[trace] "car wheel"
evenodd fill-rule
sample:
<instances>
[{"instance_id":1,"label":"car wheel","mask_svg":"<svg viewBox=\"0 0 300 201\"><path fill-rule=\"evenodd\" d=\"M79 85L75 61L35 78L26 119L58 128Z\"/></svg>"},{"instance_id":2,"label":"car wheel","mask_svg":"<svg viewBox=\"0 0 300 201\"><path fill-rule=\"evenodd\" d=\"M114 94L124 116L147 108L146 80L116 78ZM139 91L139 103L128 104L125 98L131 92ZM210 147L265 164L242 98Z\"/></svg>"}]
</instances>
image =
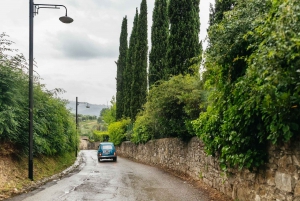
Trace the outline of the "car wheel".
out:
<instances>
[{"instance_id":1,"label":"car wheel","mask_svg":"<svg viewBox=\"0 0 300 201\"><path fill-rule=\"evenodd\" d=\"M101 159L99 157L98 162L101 162Z\"/></svg>"},{"instance_id":2,"label":"car wheel","mask_svg":"<svg viewBox=\"0 0 300 201\"><path fill-rule=\"evenodd\" d=\"M114 158L113 161L116 162L117 162L117 158Z\"/></svg>"}]
</instances>

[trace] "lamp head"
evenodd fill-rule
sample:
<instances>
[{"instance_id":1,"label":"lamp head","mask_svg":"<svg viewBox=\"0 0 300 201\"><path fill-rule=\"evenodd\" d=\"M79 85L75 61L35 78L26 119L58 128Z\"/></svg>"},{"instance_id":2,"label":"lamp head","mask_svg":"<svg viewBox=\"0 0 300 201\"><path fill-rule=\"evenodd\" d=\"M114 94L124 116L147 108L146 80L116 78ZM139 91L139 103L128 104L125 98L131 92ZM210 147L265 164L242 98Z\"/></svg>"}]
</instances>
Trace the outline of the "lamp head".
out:
<instances>
[{"instance_id":1,"label":"lamp head","mask_svg":"<svg viewBox=\"0 0 300 201\"><path fill-rule=\"evenodd\" d=\"M73 22L73 19L67 16L63 16L59 18L60 21L64 23L67 23L68 24Z\"/></svg>"}]
</instances>

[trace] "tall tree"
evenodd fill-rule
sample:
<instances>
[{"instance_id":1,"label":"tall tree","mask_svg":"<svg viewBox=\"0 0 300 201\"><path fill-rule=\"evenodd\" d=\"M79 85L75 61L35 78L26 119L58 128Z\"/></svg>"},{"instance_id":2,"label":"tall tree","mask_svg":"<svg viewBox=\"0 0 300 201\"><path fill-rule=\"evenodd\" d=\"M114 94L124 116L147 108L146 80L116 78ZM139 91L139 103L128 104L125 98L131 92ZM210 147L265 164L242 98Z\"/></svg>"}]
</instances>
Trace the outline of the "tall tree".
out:
<instances>
[{"instance_id":1,"label":"tall tree","mask_svg":"<svg viewBox=\"0 0 300 201\"><path fill-rule=\"evenodd\" d=\"M280 27L292 33L292 28L287 25L288 19L294 19L290 15L286 16L281 13L275 14L283 6L276 5L281 1L271 1L251 0L247 1L237 0L232 9L224 13L226 9L220 14L224 16L220 20L213 23L208 32L209 42L206 52L204 77L207 81L205 85L211 88L208 111L201 114L197 125L197 133L206 145L207 151L213 154L217 152L221 159L221 165L224 169L227 166L256 167L264 163L266 158L265 150L269 140L276 140L282 136L281 129L288 134L285 139L289 139L288 125L293 125L293 112L289 113L291 105L289 94L293 90L292 86L286 83L284 77L291 74L282 71L278 65L283 64L285 69L287 63L283 62L280 57L288 58L292 53L288 48L290 40L281 47L277 33L284 35L284 39L288 39ZM281 18L285 20L273 27L268 26L269 20L276 21ZM292 15L292 8L290 4L287 8ZM284 115L288 116L289 123L284 120ZM276 131L273 134L269 129ZM281 2L292 2L292 0L286 1ZM292 23L294 28L298 27ZM293 34L289 36L297 36Z\"/></svg>"},{"instance_id":2,"label":"tall tree","mask_svg":"<svg viewBox=\"0 0 300 201\"><path fill-rule=\"evenodd\" d=\"M233 8L236 1L237 0L215 0L214 8L211 4L210 8L209 23L211 25L218 23L222 20L224 16L224 12L231 10Z\"/></svg>"},{"instance_id":3,"label":"tall tree","mask_svg":"<svg viewBox=\"0 0 300 201\"><path fill-rule=\"evenodd\" d=\"M200 22L199 21L199 7L198 0L184 0L186 1L178 0L170 0L168 11L169 18L170 22L170 33L168 45L168 50L167 54L168 62L168 74L171 75L194 73L190 67L193 63L192 58L197 57L201 54L201 43L199 43Z\"/></svg>"},{"instance_id":4,"label":"tall tree","mask_svg":"<svg viewBox=\"0 0 300 201\"><path fill-rule=\"evenodd\" d=\"M136 7L136 13L134 19L132 30L130 37L128 53L127 54L127 60L126 69L124 72L124 80L125 78L124 87L124 116L127 117L131 117L131 109L130 111L131 105L131 91L132 81L133 71L136 61L136 53L135 55L137 44L137 36L138 16L138 10Z\"/></svg>"},{"instance_id":5,"label":"tall tree","mask_svg":"<svg viewBox=\"0 0 300 201\"><path fill-rule=\"evenodd\" d=\"M126 61L128 46L127 35L128 37L127 28L127 17L126 15L123 19L121 28L120 41L119 51L119 55L117 63L117 83L116 102L116 117L117 119L121 119L124 114L124 89L123 91L124 85L124 79L123 74L124 76L124 71L126 68Z\"/></svg>"},{"instance_id":6,"label":"tall tree","mask_svg":"<svg viewBox=\"0 0 300 201\"><path fill-rule=\"evenodd\" d=\"M152 45L150 54L149 55L149 86L153 85L156 81L161 80L166 78L166 57L168 40L169 28L167 9L167 0L155 0L155 4L153 12L152 26L151 35L151 45Z\"/></svg>"},{"instance_id":7,"label":"tall tree","mask_svg":"<svg viewBox=\"0 0 300 201\"><path fill-rule=\"evenodd\" d=\"M136 64L134 67L133 72L132 91L131 96L132 94L131 103L131 119L135 119L136 115L146 101L147 89L147 62L148 44L148 40L147 35L148 37L147 24L147 5L146 0L142 0L140 7L140 12L138 21L137 32L137 36L136 59Z\"/></svg>"}]
</instances>

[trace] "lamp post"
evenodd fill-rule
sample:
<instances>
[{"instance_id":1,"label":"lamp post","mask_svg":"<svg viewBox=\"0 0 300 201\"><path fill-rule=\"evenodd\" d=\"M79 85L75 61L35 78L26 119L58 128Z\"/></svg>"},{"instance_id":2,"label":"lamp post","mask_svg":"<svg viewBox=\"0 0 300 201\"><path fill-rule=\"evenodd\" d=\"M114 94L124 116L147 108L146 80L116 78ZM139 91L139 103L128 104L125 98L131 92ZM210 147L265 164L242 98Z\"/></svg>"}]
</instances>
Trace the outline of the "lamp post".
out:
<instances>
[{"instance_id":1,"label":"lamp post","mask_svg":"<svg viewBox=\"0 0 300 201\"><path fill-rule=\"evenodd\" d=\"M42 4L34 4L33 0L29 0L29 156L28 171L28 175L29 179L33 180L33 19L34 15L38 14L38 12L40 8L44 8L59 9L60 7L64 7L66 11L66 12L65 16L60 17L59 20L64 23L69 23L73 22L73 19L67 16L67 9L64 5Z\"/></svg>"},{"instance_id":2,"label":"lamp post","mask_svg":"<svg viewBox=\"0 0 300 201\"><path fill-rule=\"evenodd\" d=\"M90 108L89 103L85 102L78 102L78 97L76 97L76 113L75 117L76 121L76 136L75 141L76 139L75 146L75 157L77 157L78 147L77 139L78 133L78 105L84 103L82 104L86 104L86 108Z\"/></svg>"}]
</instances>

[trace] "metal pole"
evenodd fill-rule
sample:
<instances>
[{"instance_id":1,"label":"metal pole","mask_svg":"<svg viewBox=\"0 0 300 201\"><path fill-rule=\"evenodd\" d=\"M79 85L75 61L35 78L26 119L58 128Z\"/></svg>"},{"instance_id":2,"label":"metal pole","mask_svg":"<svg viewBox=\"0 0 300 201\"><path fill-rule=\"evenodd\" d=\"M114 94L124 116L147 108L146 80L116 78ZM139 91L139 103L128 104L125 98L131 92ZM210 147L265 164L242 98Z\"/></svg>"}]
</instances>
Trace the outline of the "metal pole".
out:
<instances>
[{"instance_id":1,"label":"metal pole","mask_svg":"<svg viewBox=\"0 0 300 201\"><path fill-rule=\"evenodd\" d=\"M34 4L33 0L30 0L29 3L29 158L28 175L29 179L33 180L33 20Z\"/></svg>"},{"instance_id":2,"label":"metal pole","mask_svg":"<svg viewBox=\"0 0 300 201\"><path fill-rule=\"evenodd\" d=\"M76 131L75 146L75 157L77 157L77 156L78 146L77 148L78 144L77 140L78 136L78 97L76 97Z\"/></svg>"}]
</instances>

